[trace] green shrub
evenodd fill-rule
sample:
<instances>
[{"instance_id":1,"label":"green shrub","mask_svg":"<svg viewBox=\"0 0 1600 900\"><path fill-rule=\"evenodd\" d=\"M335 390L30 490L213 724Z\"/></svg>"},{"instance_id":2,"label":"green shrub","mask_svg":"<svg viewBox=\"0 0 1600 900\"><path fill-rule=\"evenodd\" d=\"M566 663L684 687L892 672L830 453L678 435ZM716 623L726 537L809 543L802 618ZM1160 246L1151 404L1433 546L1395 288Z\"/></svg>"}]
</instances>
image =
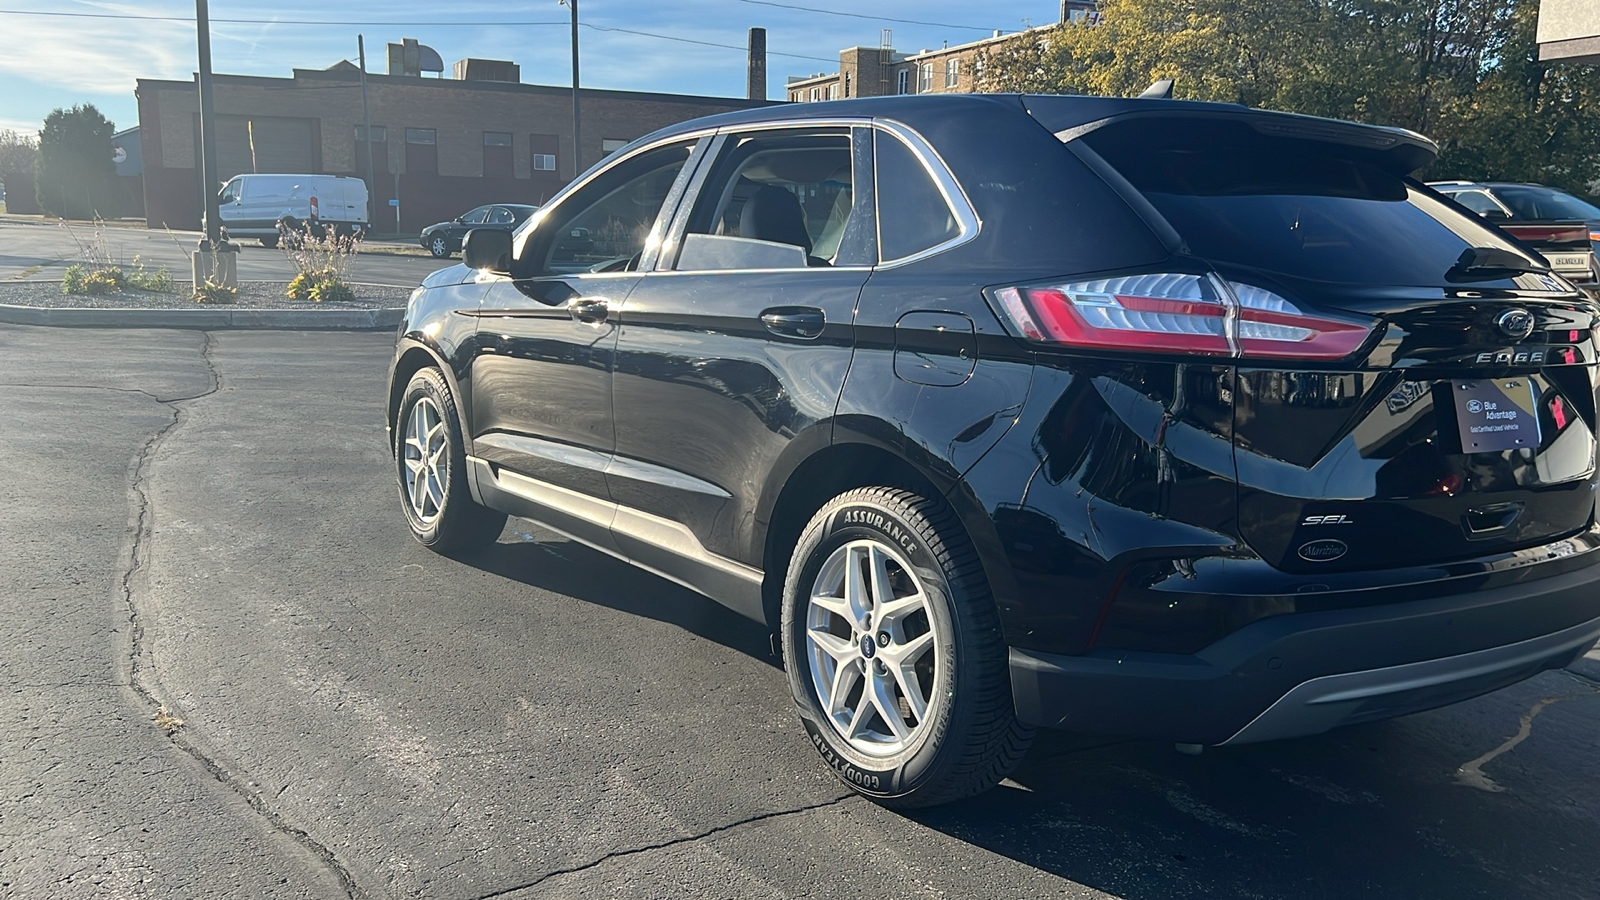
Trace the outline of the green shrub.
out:
<instances>
[{"instance_id":1,"label":"green shrub","mask_svg":"<svg viewBox=\"0 0 1600 900\"><path fill-rule=\"evenodd\" d=\"M319 271L302 271L289 284L286 293L288 297L296 301L325 302L348 302L356 299L354 292L342 279L336 271L328 270Z\"/></svg>"},{"instance_id":2,"label":"green shrub","mask_svg":"<svg viewBox=\"0 0 1600 900\"><path fill-rule=\"evenodd\" d=\"M120 268L113 266L92 267L84 264L75 264L68 267L64 273L62 284L63 293L74 294L100 295L119 292L127 286L127 277Z\"/></svg>"},{"instance_id":3,"label":"green shrub","mask_svg":"<svg viewBox=\"0 0 1600 900\"><path fill-rule=\"evenodd\" d=\"M134 268L125 274L127 285L138 290L157 292L167 292L173 290L175 283L174 278L164 265L153 271L149 270L140 257L136 255L133 260Z\"/></svg>"},{"instance_id":4,"label":"green shrub","mask_svg":"<svg viewBox=\"0 0 1600 900\"><path fill-rule=\"evenodd\" d=\"M225 286L211 281L207 281L196 285L192 298L194 302L205 304L223 304L232 303L237 300L238 293L237 288Z\"/></svg>"}]
</instances>

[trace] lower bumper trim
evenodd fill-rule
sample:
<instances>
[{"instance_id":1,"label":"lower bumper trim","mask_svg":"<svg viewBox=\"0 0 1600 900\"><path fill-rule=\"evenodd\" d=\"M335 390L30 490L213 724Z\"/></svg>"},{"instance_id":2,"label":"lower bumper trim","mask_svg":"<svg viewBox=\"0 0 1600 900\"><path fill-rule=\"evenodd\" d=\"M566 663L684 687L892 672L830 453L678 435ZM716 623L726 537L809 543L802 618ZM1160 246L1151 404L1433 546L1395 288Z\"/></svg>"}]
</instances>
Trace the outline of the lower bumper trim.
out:
<instances>
[{"instance_id":1,"label":"lower bumper trim","mask_svg":"<svg viewBox=\"0 0 1600 900\"><path fill-rule=\"evenodd\" d=\"M1320 733L1342 725L1388 718L1442 706L1508 686L1546 669L1560 667L1582 655L1600 636L1600 618L1554 633L1500 647L1426 661L1315 678L1297 685L1222 744L1244 744Z\"/></svg>"}]
</instances>

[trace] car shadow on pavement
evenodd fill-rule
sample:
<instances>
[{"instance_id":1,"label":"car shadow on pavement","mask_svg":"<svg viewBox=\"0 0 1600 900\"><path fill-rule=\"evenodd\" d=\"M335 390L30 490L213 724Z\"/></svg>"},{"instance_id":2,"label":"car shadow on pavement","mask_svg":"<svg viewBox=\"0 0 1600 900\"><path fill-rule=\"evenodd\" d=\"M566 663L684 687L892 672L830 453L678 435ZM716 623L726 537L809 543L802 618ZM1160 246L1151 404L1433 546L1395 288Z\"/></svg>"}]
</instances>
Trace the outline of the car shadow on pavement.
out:
<instances>
[{"instance_id":1,"label":"car shadow on pavement","mask_svg":"<svg viewBox=\"0 0 1600 900\"><path fill-rule=\"evenodd\" d=\"M1360 898L1594 898L1598 855L1569 848L1590 847L1600 834L1600 813L1557 809L1524 791L1491 792L1464 785L1455 775L1464 761L1458 737L1485 723L1472 721L1473 712L1449 708L1405 719L1354 726L1315 737L1230 748L1210 748L1199 756L1182 755L1166 742L1101 740L1044 731L1023 766L999 788L965 803L916 813L912 817L931 828L1055 875L1131 900L1177 897ZM1595 791L1576 785L1573 807ZM1575 781L1580 773L1538 775L1533 777Z\"/></svg>"},{"instance_id":2,"label":"car shadow on pavement","mask_svg":"<svg viewBox=\"0 0 1600 900\"><path fill-rule=\"evenodd\" d=\"M1463 764L1515 731L1518 714L1542 695L1565 689L1560 673L1550 673L1488 697L1392 721L1353 726L1309 738L1181 754L1166 742L1106 739L1042 730L1024 765L999 787L969 801L903 814L912 822L1055 876L1130 900L1213 897L1240 898L1585 898L1600 881L1600 855L1581 849L1600 843L1600 809L1574 809L1593 802L1592 761L1558 772L1550 759L1520 760L1522 777L1551 783L1542 798L1519 786L1499 793L1468 787L1455 775ZM462 560L478 569L565 597L676 626L779 669L766 630L705 597L601 553L514 519L497 544ZM1592 726L1600 698L1581 709L1572 704L1568 730ZM1564 737L1558 754L1583 754L1593 749ZM1571 797L1563 809L1552 803L1552 795Z\"/></svg>"},{"instance_id":3,"label":"car shadow on pavement","mask_svg":"<svg viewBox=\"0 0 1600 900\"><path fill-rule=\"evenodd\" d=\"M671 624L779 669L782 664L773 654L768 630L695 592L578 543L513 519L498 543L461 560L465 563L502 577L589 603Z\"/></svg>"}]
</instances>

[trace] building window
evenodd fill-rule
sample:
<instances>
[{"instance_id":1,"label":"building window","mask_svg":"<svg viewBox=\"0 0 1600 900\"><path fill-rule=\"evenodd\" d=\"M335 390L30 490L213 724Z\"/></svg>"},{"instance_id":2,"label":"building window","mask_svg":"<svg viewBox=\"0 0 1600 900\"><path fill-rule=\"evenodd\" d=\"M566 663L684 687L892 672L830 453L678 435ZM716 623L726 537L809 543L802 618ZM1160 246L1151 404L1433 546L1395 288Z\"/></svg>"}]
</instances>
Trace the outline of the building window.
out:
<instances>
[{"instance_id":1,"label":"building window","mask_svg":"<svg viewBox=\"0 0 1600 900\"><path fill-rule=\"evenodd\" d=\"M945 87L949 88L953 88L957 87L960 73L960 58L952 58L946 61L945 70Z\"/></svg>"},{"instance_id":2,"label":"building window","mask_svg":"<svg viewBox=\"0 0 1600 900\"><path fill-rule=\"evenodd\" d=\"M371 131L371 140L375 143L382 143L386 142L386 132L384 126L372 126ZM363 127L358 124L355 128L355 139L358 143L364 141Z\"/></svg>"},{"instance_id":3,"label":"building window","mask_svg":"<svg viewBox=\"0 0 1600 900\"><path fill-rule=\"evenodd\" d=\"M897 93L902 95L910 93L909 86L909 70L903 68L898 70L897 79Z\"/></svg>"},{"instance_id":4,"label":"building window","mask_svg":"<svg viewBox=\"0 0 1600 900\"><path fill-rule=\"evenodd\" d=\"M556 158L554 154L538 153L532 154L532 168L536 171L555 171L556 167Z\"/></svg>"},{"instance_id":5,"label":"building window","mask_svg":"<svg viewBox=\"0 0 1600 900\"><path fill-rule=\"evenodd\" d=\"M924 93L931 91L933 86L933 63L924 63L919 66L919 78L918 93Z\"/></svg>"},{"instance_id":6,"label":"building window","mask_svg":"<svg viewBox=\"0 0 1600 900\"><path fill-rule=\"evenodd\" d=\"M405 128L405 140L407 144L436 145L436 130L429 128Z\"/></svg>"},{"instance_id":7,"label":"building window","mask_svg":"<svg viewBox=\"0 0 1600 900\"><path fill-rule=\"evenodd\" d=\"M820 89L817 87L812 87L809 92L809 100L812 102L816 102L820 100Z\"/></svg>"},{"instance_id":8,"label":"building window","mask_svg":"<svg viewBox=\"0 0 1600 900\"><path fill-rule=\"evenodd\" d=\"M848 71L843 74L843 93L845 98L849 98L851 95L851 75Z\"/></svg>"},{"instance_id":9,"label":"building window","mask_svg":"<svg viewBox=\"0 0 1600 900\"><path fill-rule=\"evenodd\" d=\"M602 139L602 150L604 154L609 154L621 149L629 142L621 139Z\"/></svg>"},{"instance_id":10,"label":"building window","mask_svg":"<svg viewBox=\"0 0 1600 900\"><path fill-rule=\"evenodd\" d=\"M512 147L512 135L509 133L483 132L483 145L486 147Z\"/></svg>"},{"instance_id":11,"label":"building window","mask_svg":"<svg viewBox=\"0 0 1600 900\"><path fill-rule=\"evenodd\" d=\"M839 86L837 82L828 85L828 100L835 100L839 99L838 93L839 91Z\"/></svg>"}]
</instances>

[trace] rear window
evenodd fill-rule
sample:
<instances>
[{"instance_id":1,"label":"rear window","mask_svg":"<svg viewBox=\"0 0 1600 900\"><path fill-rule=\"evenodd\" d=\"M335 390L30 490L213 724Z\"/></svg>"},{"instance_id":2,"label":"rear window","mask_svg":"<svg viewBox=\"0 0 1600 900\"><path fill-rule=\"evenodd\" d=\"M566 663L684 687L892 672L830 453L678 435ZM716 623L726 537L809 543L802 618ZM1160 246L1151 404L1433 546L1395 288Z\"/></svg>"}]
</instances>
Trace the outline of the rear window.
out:
<instances>
[{"instance_id":1,"label":"rear window","mask_svg":"<svg viewBox=\"0 0 1600 900\"><path fill-rule=\"evenodd\" d=\"M1418 286L1446 286L1446 274L1469 247L1489 247L1522 252L1475 218L1455 210L1356 149L1325 142L1263 135L1243 123L1163 118L1109 125L1083 138L1169 221L1197 257L1324 282Z\"/></svg>"},{"instance_id":2,"label":"rear window","mask_svg":"<svg viewBox=\"0 0 1600 900\"><path fill-rule=\"evenodd\" d=\"M1575 197L1552 189L1519 186L1497 188L1496 192L1505 203L1510 206L1519 218L1536 219L1563 219L1600 220L1600 209Z\"/></svg>"}]
</instances>

